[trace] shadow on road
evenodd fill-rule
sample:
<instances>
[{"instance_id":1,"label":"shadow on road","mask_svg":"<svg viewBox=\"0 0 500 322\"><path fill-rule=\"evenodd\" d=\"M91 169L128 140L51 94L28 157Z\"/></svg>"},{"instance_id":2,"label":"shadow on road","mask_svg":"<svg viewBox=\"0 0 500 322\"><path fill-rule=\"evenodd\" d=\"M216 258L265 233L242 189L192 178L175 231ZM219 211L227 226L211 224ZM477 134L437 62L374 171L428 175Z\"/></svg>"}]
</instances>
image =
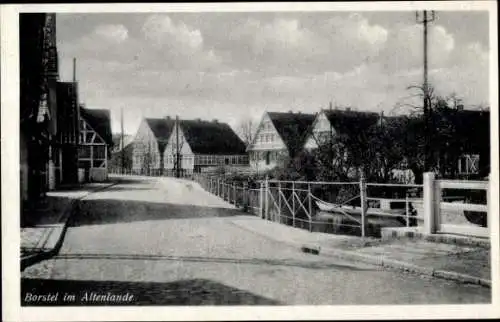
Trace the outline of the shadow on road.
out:
<instances>
[{"instance_id":1,"label":"shadow on road","mask_svg":"<svg viewBox=\"0 0 500 322\"><path fill-rule=\"evenodd\" d=\"M308 261L293 259L277 259L255 258L238 258L206 256L180 256L158 255L126 254L110 254L74 253L64 253L56 256L55 259L100 260L120 260L159 261L203 262L216 263L241 264L275 266L280 266L297 267L309 269L330 269L356 271L373 271L378 268L362 268L355 265L349 265L334 263L331 260L327 261Z\"/></svg>"},{"instance_id":2,"label":"shadow on road","mask_svg":"<svg viewBox=\"0 0 500 322\"><path fill-rule=\"evenodd\" d=\"M129 191L140 190L144 191L148 190L151 191L151 187L144 185L144 187L138 186L137 185L133 186L113 185L115 186L110 187L105 190L107 192Z\"/></svg>"},{"instance_id":3,"label":"shadow on road","mask_svg":"<svg viewBox=\"0 0 500 322\"><path fill-rule=\"evenodd\" d=\"M91 200L82 200L77 203L76 208L69 222L70 227L116 223L122 223L151 220L182 219L192 218L223 217L239 216L243 213L236 209L217 207L178 204L143 201L128 200L106 199L95 199Z\"/></svg>"},{"instance_id":4,"label":"shadow on road","mask_svg":"<svg viewBox=\"0 0 500 322\"><path fill-rule=\"evenodd\" d=\"M152 305L274 305L279 305L279 302L250 292L229 286L212 280L200 279L180 280L166 283L144 282L64 280L26 279L21 279L21 306L75 306ZM35 300L34 295L47 295L51 293L53 301Z\"/></svg>"}]
</instances>

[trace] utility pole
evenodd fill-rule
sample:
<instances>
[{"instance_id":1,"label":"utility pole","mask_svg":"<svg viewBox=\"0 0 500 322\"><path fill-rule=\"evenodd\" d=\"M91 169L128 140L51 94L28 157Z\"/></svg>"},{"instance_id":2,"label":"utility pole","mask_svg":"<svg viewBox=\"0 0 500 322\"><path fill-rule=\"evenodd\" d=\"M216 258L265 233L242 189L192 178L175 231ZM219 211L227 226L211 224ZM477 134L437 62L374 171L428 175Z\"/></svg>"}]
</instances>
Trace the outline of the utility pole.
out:
<instances>
[{"instance_id":1,"label":"utility pole","mask_svg":"<svg viewBox=\"0 0 500 322\"><path fill-rule=\"evenodd\" d=\"M73 58L73 82L76 82L76 58Z\"/></svg>"},{"instance_id":2,"label":"utility pole","mask_svg":"<svg viewBox=\"0 0 500 322\"><path fill-rule=\"evenodd\" d=\"M175 160L176 177L179 178L180 176L180 156L179 137L179 118L180 117L176 116L176 162Z\"/></svg>"},{"instance_id":3,"label":"utility pole","mask_svg":"<svg viewBox=\"0 0 500 322\"><path fill-rule=\"evenodd\" d=\"M430 146L429 146L431 138L430 131L431 98L430 98L428 78L428 23L429 23L435 20L435 12L433 11L428 12L427 10L423 10L421 14L418 10L416 13L416 19L417 23L423 24L423 89L423 101L424 123L425 142L424 143L424 172L429 171L432 163Z\"/></svg>"},{"instance_id":4,"label":"utility pole","mask_svg":"<svg viewBox=\"0 0 500 322\"><path fill-rule=\"evenodd\" d=\"M121 162L121 166L122 174L125 173L125 164L124 141L124 115L123 107L121 107L121 137L120 144Z\"/></svg>"}]
</instances>

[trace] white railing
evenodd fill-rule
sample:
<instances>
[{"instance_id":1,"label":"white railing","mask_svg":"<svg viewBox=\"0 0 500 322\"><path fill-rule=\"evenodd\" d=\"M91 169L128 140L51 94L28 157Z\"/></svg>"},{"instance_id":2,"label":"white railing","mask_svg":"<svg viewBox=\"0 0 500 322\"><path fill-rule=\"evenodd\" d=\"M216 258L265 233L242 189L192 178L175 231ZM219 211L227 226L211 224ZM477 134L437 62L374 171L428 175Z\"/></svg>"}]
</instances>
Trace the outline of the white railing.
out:
<instances>
[{"instance_id":1,"label":"white railing","mask_svg":"<svg viewBox=\"0 0 500 322\"><path fill-rule=\"evenodd\" d=\"M435 180L435 173L424 173L424 234L444 233L461 234L480 237L489 237L489 231L491 216L488 210L488 206L490 186L491 182L489 181L448 180ZM485 204L465 202L461 203L456 203L443 201L443 189L472 190L478 190L486 192ZM442 219L442 211L445 210L455 212L457 216L461 215L465 216L465 212L475 212L470 216L475 216L478 222L482 221L483 223L479 225L474 224L466 225L460 225L444 223ZM486 216L485 220L481 219Z\"/></svg>"}]
</instances>

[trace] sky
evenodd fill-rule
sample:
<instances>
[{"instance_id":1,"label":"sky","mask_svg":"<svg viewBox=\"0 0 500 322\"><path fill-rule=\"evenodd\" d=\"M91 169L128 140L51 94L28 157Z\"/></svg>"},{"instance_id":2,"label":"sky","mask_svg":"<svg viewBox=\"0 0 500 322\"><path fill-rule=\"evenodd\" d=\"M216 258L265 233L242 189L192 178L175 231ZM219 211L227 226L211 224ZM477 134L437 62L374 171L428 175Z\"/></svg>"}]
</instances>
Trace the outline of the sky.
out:
<instances>
[{"instance_id":1,"label":"sky","mask_svg":"<svg viewBox=\"0 0 500 322\"><path fill-rule=\"evenodd\" d=\"M111 111L113 132L120 132L120 110L124 111L125 132L133 135L144 117L178 116L184 119L216 119L228 123L236 129L246 119L258 121L264 111L289 111L315 113L329 105L349 107L353 109L397 114L407 112L402 106L415 102L417 91L408 88L422 83L423 38L422 25L416 23L414 11L360 12L322 12L179 13L57 13L57 37L61 80L68 81L73 78L72 59L77 59L76 78L79 83L80 101L90 108L105 108ZM437 11L435 21L429 25L429 80L438 95L458 94L466 106L489 105L489 30L488 13L484 11Z\"/></svg>"}]
</instances>

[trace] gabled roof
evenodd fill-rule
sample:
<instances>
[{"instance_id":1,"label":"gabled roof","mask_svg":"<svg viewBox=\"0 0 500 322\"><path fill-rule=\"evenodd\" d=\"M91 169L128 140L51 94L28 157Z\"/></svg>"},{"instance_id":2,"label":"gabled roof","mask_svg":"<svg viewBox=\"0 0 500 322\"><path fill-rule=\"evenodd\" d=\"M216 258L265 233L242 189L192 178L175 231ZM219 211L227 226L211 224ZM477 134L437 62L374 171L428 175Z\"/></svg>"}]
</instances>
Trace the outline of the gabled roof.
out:
<instances>
[{"instance_id":1,"label":"gabled roof","mask_svg":"<svg viewBox=\"0 0 500 322\"><path fill-rule=\"evenodd\" d=\"M294 155L304 144L309 130L314 121L316 116L314 114L310 114L286 112L269 112L267 113L274 126L289 150L290 155Z\"/></svg>"},{"instance_id":2,"label":"gabled roof","mask_svg":"<svg viewBox=\"0 0 500 322\"><path fill-rule=\"evenodd\" d=\"M403 115L389 116L381 115L377 124L378 125L388 126L393 127L401 127L406 126L409 116L407 115Z\"/></svg>"},{"instance_id":3,"label":"gabled roof","mask_svg":"<svg viewBox=\"0 0 500 322\"><path fill-rule=\"evenodd\" d=\"M373 125L377 124L380 119L380 114L373 112L360 111L348 110L338 110L331 109L323 111L325 115L335 130L336 132L348 135L355 135L361 131L366 131ZM397 118L391 117L389 118L397 121Z\"/></svg>"},{"instance_id":4,"label":"gabled roof","mask_svg":"<svg viewBox=\"0 0 500 322\"><path fill-rule=\"evenodd\" d=\"M90 109L80 106L80 117L84 119L102 138L108 145L113 145L113 139L111 130L110 115L110 111L106 109Z\"/></svg>"},{"instance_id":5,"label":"gabled roof","mask_svg":"<svg viewBox=\"0 0 500 322\"><path fill-rule=\"evenodd\" d=\"M157 140L160 152L163 152L168 142L168 140L174 127L175 123L174 119L160 118L146 118L145 120L148 125L152 131Z\"/></svg>"},{"instance_id":6,"label":"gabled roof","mask_svg":"<svg viewBox=\"0 0 500 322\"><path fill-rule=\"evenodd\" d=\"M198 120L181 120L180 123L181 128L193 153L198 154L213 154L217 155L226 154L230 155L239 154L245 154L245 144L235 133L228 124L212 121L213 122Z\"/></svg>"}]
</instances>

